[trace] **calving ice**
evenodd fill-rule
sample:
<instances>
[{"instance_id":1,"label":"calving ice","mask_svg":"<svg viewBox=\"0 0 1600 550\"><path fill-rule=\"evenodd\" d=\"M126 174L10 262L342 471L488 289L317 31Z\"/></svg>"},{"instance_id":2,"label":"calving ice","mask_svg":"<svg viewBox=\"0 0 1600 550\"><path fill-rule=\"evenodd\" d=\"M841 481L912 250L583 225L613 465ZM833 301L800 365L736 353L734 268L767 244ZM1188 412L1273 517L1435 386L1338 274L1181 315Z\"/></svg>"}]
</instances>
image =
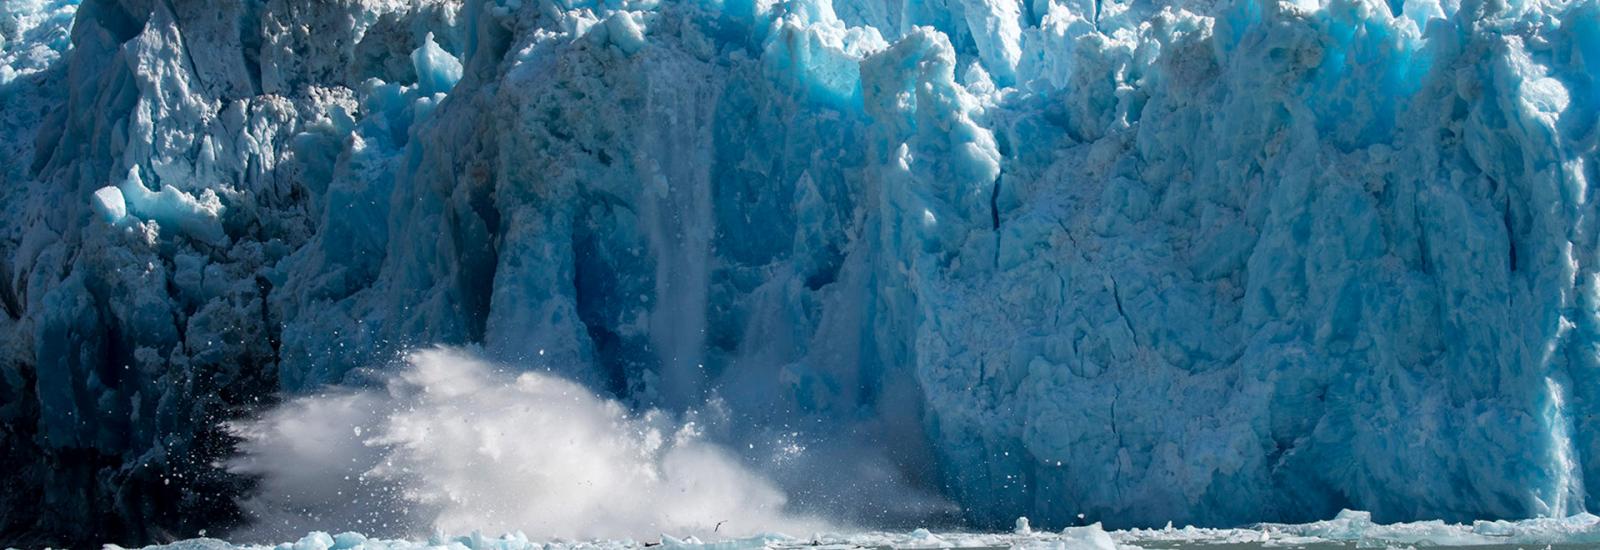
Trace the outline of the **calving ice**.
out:
<instances>
[{"instance_id":1,"label":"calving ice","mask_svg":"<svg viewBox=\"0 0 1600 550\"><path fill-rule=\"evenodd\" d=\"M450 533L524 531L569 538L634 537L641 541L665 532L715 534L753 534L782 531L806 533L824 528L823 521L785 514L785 494L720 447L706 443L704 429L692 421L676 425L662 412L631 415L617 402L599 398L577 384L539 372L505 373L504 369L460 350L428 349L407 356L406 365L378 387L304 397L281 406L259 420L230 426L243 441L242 455L229 463L229 471L262 478L262 491L243 505L260 521L235 537L269 540L298 538L309 525L337 525L380 530L425 525Z\"/></svg>"},{"instance_id":2,"label":"calving ice","mask_svg":"<svg viewBox=\"0 0 1600 550\"><path fill-rule=\"evenodd\" d=\"M1600 381L1600 214L1592 184L1600 136L1600 5L1594 0L332 0L5 0L0 9L0 331L0 545L144 544L218 533L285 539L320 530L422 541L433 529L525 532L521 545L561 536L646 539L653 530L768 546L810 541L805 530L1006 530L1025 515L1038 532L968 542L1055 545L1063 527L1096 541L1141 546L1140 529L1192 524L1244 542L1262 532L1355 541L1292 530L1342 521L1361 533L1424 532L1436 539L1380 538L1393 544L1586 543L1600 498ZM878 545L864 533L829 541ZM328 534L307 544L344 547Z\"/></svg>"}]
</instances>

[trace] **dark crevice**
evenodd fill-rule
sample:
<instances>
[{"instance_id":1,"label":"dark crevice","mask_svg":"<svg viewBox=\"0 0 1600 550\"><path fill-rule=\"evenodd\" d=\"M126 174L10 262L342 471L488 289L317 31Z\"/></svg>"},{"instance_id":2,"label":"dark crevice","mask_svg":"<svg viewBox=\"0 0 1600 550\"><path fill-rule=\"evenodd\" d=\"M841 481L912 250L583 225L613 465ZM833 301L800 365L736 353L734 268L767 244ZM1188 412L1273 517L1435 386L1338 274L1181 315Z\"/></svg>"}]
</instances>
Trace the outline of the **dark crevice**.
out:
<instances>
[{"instance_id":1,"label":"dark crevice","mask_svg":"<svg viewBox=\"0 0 1600 550\"><path fill-rule=\"evenodd\" d=\"M274 286L265 275L256 275L256 282L259 296L260 308L259 315L265 331L265 336L271 351L271 358L274 363L281 359L282 326L273 319L271 304L271 296ZM276 386L276 379L271 382ZM275 372L272 368L266 370ZM272 378L276 378L275 374Z\"/></svg>"},{"instance_id":2,"label":"dark crevice","mask_svg":"<svg viewBox=\"0 0 1600 550\"><path fill-rule=\"evenodd\" d=\"M263 40L263 31L261 23L261 12L262 6L260 0L244 0L242 7L242 12L238 25L238 33L246 72L250 80L252 93L259 96L263 93L262 82L262 69L260 59L260 53Z\"/></svg>"},{"instance_id":3,"label":"dark crevice","mask_svg":"<svg viewBox=\"0 0 1600 550\"><path fill-rule=\"evenodd\" d=\"M1124 448L1124 441L1118 426L1118 419L1116 407L1118 397L1120 393L1120 385L1113 383L1109 409L1110 420L1109 427L1116 442L1116 449L1120 450ZM1122 461L1119 454L1113 457L1114 467L1112 487L1120 499L1123 494L1123 481L1124 475ZM1119 312L1121 307L1119 302Z\"/></svg>"},{"instance_id":4,"label":"dark crevice","mask_svg":"<svg viewBox=\"0 0 1600 550\"><path fill-rule=\"evenodd\" d=\"M576 313L590 341L594 355L594 364L598 367L600 390L619 398L627 397L629 367L637 367L634 360L641 352L637 342L631 341L612 328L619 313L622 292L617 270L608 257L605 244L587 229L587 223L579 222L573 230L573 288Z\"/></svg>"},{"instance_id":5,"label":"dark crevice","mask_svg":"<svg viewBox=\"0 0 1600 550\"><path fill-rule=\"evenodd\" d=\"M1001 189L1001 177L997 176L992 186L991 194L989 202L991 213L992 228L997 231L1000 227L1000 214L998 208L998 199Z\"/></svg>"},{"instance_id":6,"label":"dark crevice","mask_svg":"<svg viewBox=\"0 0 1600 550\"><path fill-rule=\"evenodd\" d=\"M1413 218L1416 222L1418 239L1418 269L1425 275L1433 275L1433 270L1431 254L1430 236L1427 225L1424 221L1426 217L1421 207L1422 201L1416 201L1413 205Z\"/></svg>"},{"instance_id":7,"label":"dark crevice","mask_svg":"<svg viewBox=\"0 0 1600 550\"><path fill-rule=\"evenodd\" d=\"M1108 276L1108 278L1115 305L1119 315L1123 321L1125 326L1129 331L1131 337L1133 337L1136 344L1138 340L1138 334L1131 325L1131 321L1126 312L1117 282L1114 278Z\"/></svg>"},{"instance_id":8,"label":"dark crevice","mask_svg":"<svg viewBox=\"0 0 1600 550\"><path fill-rule=\"evenodd\" d=\"M806 288L811 291L817 291L837 281L839 273L842 267L843 257L837 254L830 254L828 260L824 265L820 266L806 277L805 282Z\"/></svg>"},{"instance_id":9,"label":"dark crevice","mask_svg":"<svg viewBox=\"0 0 1600 550\"><path fill-rule=\"evenodd\" d=\"M989 202L991 213L992 228L995 232L995 246L992 264L997 270L1000 264L1001 242L1002 236L999 231L1000 225L1000 216L998 208L998 196L1000 192L1001 181L1001 177L997 176L992 186L991 194Z\"/></svg>"},{"instance_id":10,"label":"dark crevice","mask_svg":"<svg viewBox=\"0 0 1600 550\"><path fill-rule=\"evenodd\" d=\"M584 321L583 325L597 356L602 357L614 357L620 355L623 345L621 336L600 323L592 323ZM627 387L626 370L621 362L617 361L601 362L606 368L602 369L602 378L603 389L615 397L622 397L626 395Z\"/></svg>"},{"instance_id":11,"label":"dark crevice","mask_svg":"<svg viewBox=\"0 0 1600 550\"><path fill-rule=\"evenodd\" d=\"M466 310L465 319L469 340L482 341L486 335L487 323L492 302L496 274L499 262L499 256L495 241L497 232L487 225L486 213L479 213L478 221L486 226L482 235L472 230L476 224L465 220L453 230L456 246L462 251L458 262L461 267L460 289Z\"/></svg>"},{"instance_id":12,"label":"dark crevice","mask_svg":"<svg viewBox=\"0 0 1600 550\"><path fill-rule=\"evenodd\" d=\"M199 65L194 61L193 49L178 17L178 12L169 0L163 0L161 5L167 12L167 16L171 19L174 32L179 43L178 47L182 56L183 68L192 80L209 90L216 83L208 82L198 69ZM198 142L190 147L196 150L199 146ZM192 150L189 158L196 158Z\"/></svg>"},{"instance_id":13,"label":"dark crevice","mask_svg":"<svg viewBox=\"0 0 1600 550\"><path fill-rule=\"evenodd\" d=\"M0 255L0 307L8 317L14 320L19 319L23 310L17 295L12 286L12 265L14 250L8 246L3 249L4 253Z\"/></svg>"},{"instance_id":14,"label":"dark crevice","mask_svg":"<svg viewBox=\"0 0 1600 550\"><path fill-rule=\"evenodd\" d=\"M113 0L100 0L87 2L79 9L77 21L91 20L97 25L110 33L116 42L121 43L130 40L141 32L144 22L136 19Z\"/></svg>"},{"instance_id":15,"label":"dark crevice","mask_svg":"<svg viewBox=\"0 0 1600 550\"><path fill-rule=\"evenodd\" d=\"M1518 272L1518 255L1516 234L1513 229L1512 215L1510 202L1508 196L1503 212L1502 219L1506 233L1508 246L1509 264L1509 271L1513 273Z\"/></svg>"}]
</instances>

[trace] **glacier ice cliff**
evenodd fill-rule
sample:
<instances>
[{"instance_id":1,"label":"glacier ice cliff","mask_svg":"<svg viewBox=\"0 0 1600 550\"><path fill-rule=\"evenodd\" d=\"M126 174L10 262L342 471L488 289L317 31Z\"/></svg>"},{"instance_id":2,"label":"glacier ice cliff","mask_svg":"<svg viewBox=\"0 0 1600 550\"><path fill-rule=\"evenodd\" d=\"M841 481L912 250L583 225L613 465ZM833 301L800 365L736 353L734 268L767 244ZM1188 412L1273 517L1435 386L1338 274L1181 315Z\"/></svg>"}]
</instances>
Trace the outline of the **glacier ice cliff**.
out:
<instances>
[{"instance_id":1,"label":"glacier ice cliff","mask_svg":"<svg viewBox=\"0 0 1600 550\"><path fill-rule=\"evenodd\" d=\"M0 4L0 460L0 531L9 539L66 542L160 540L238 524L251 482L219 468L235 442L218 426L281 398L356 379L413 345L474 344L499 361L553 371L636 406L678 411L724 406L753 440L765 431L878 442L903 474L949 497L972 526L1004 527L1021 514L1046 527L1073 524L1080 513L1109 527L1321 520L1345 508L1369 510L1378 521L1561 516L1599 508L1600 396L1600 266L1595 181L1600 98L1600 3L1593 0L90 0L7 0Z\"/></svg>"}]
</instances>

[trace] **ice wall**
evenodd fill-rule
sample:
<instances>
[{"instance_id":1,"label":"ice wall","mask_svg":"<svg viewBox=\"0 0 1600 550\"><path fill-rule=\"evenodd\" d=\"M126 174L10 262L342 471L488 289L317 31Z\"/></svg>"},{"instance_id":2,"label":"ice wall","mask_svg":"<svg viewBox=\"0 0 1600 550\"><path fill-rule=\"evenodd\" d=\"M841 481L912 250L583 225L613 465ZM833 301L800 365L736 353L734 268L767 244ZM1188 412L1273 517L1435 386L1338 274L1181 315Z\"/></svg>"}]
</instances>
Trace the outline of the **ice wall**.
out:
<instances>
[{"instance_id":1,"label":"ice wall","mask_svg":"<svg viewBox=\"0 0 1600 550\"><path fill-rule=\"evenodd\" d=\"M72 6L26 1L0 7L4 132L0 344L0 450L23 466L0 501L5 532L57 536L87 522L105 526L96 542L185 534L238 519L230 500L249 486L213 466L231 444L215 425L275 398L349 380L412 344L478 343L501 362L553 370L640 407L726 407L742 427L721 437L759 442L771 435L872 442L906 475L953 498L977 526L1004 526L1021 514L1046 527L1101 519L1109 526L1313 520L1355 507L1382 521L1559 516L1600 506L1585 488L1600 469L1600 304L1594 200L1600 13L1596 1L1403 1L755 0L89 1L77 7L70 43L63 40Z\"/></svg>"}]
</instances>

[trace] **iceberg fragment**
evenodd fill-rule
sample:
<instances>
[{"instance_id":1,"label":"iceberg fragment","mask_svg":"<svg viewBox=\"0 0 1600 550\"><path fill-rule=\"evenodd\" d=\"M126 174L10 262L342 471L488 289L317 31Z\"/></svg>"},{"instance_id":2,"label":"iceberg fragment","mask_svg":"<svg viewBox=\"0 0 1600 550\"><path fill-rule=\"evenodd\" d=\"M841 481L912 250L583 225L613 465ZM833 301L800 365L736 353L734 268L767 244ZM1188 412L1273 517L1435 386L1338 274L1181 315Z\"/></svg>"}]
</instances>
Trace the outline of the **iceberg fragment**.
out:
<instances>
[{"instance_id":1,"label":"iceberg fragment","mask_svg":"<svg viewBox=\"0 0 1600 550\"><path fill-rule=\"evenodd\" d=\"M423 94L429 95L448 92L462 77L462 65L454 56L442 49L435 40L434 34L430 32L423 39L422 45L412 52L411 59L418 78L417 84Z\"/></svg>"},{"instance_id":2,"label":"iceberg fragment","mask_svg":"<svg viewBox=\"0 0 1600 550\"><path fill-rule=\"evenodd\" d=\"M134 165L123 182L114 187L106 187L95 191L96 207L112 222L119 221L128 214L177 228L196 240L210 244L222 244L227 238L222 226L221 217L224 207L213 189L203 189L197 197L164 183L159 191L151 191L141 179L139 167Z\"/></svg>"},{"instance_id":3,"label":"iceberg fragment","mask_svg":"<svg viewBox=\"0 0 1600 550\"><path fill-rule=\"evenodd\" d=\"M128 214L126 202L120 188L113 186L106 186L94 192L93 197L95 201L94 205L108 223L117 223L122 221Z\"/></svg>"}]
</instances>

